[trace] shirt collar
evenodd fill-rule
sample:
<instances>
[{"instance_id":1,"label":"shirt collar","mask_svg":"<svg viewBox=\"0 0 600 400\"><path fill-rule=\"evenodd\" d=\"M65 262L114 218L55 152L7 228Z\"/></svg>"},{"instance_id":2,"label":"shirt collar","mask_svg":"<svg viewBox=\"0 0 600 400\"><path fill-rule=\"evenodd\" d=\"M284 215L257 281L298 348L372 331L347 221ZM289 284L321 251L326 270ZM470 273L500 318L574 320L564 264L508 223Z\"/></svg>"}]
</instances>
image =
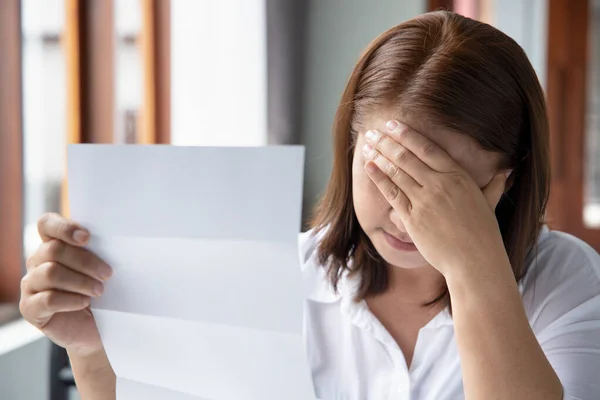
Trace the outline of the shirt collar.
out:
<instances>
[{"instance_id":1,"label":"shirt collar","mask_svg":"<svg viewBox=\"0 0 600 400\"><path fill-rule=\"evenodd\" d=\"M320 266L314 265L303 274L304 283L308 293L307 298L313 301L323 303L334 303L341 300L342 311L355 318L358 318L369 310L365 302L355 302L354 300L359 284L359 276L349 277L347 272L343 273L338 285L338 289L337 293L334 291L326 272L326 268ZM435 328L453 324L452 319L447 306L424 327L427 328ZM540 231L538 241L543 241L550 230L547 225L543 225ZM525 279L521 279L518 284L519 291L522 297L525 289Z\"/></svg>"},{"instance_id":2,"label":"shirt collar","mask_svg":"<svg viewBox=\"0 0 600 400\"><path fill-rule=\"evenodd\" d=\"M339 298L341 301L341 313L349 317L353 324L369 330L378 330L377 327L382 327L382 325L370 311L365 300L354 301L359 286L360 280L356 275L352 277L344 276L344 280L340 280L339 293ZM433 329L445 326L453 326L453 321L448 308L446 307L433 317L422 329Z\"/></svg>"}]
</instances>

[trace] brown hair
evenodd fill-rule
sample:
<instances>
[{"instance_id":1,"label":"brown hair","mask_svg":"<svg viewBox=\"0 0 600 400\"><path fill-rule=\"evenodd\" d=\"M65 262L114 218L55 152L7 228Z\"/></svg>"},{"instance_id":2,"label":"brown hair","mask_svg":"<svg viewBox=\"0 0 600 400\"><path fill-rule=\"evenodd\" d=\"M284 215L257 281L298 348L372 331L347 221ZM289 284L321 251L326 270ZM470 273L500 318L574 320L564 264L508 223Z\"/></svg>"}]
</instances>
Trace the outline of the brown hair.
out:
<instances>
[{"instance_id":1,"label":"brown hair","mask_svg":"<svg viewBox=\"0 0 600 400\"><path fill-rule=\"evenodd\" d=\"M484 150L493 151L502 155L501 168L513 169L506 191L495 210L504 243L516 280L520 280L526 272L526 259L535 243L542 225L549 192L550 171L548 149L548 126L544 95L534 70L522 48L511 38L491 26L451 12L439 11L419 16L388 30L375 39L362 54L349 79L337 110L333 129L334 151L333 169L327 189L316 209L313 223L314 231L323 234L318 246L319 261L328 268L328 276L335 290L343 273L358 274L361 278L357 299L384 292L388 285L388 269L359 225L353 208L351 167L358 126L362 118L370 112L390 108L414 115L427 117L427 123L473 137ZM428 305L449 297L446 286L440 295Z\"/></svg>"}]
</instances>

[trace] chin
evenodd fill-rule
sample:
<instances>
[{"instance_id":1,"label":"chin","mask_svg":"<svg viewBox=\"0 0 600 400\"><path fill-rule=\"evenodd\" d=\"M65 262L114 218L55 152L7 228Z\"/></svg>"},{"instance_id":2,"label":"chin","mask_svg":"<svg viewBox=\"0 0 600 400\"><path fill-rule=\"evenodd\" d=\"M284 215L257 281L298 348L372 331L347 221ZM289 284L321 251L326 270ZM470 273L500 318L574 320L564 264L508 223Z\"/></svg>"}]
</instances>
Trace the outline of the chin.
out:
<instances>
[{"instance_id":1,"label":"chin","mask_svg":"<svg viewBox=\"0 0 600 400\"><path fill-rule=\"evenodd\" d=\"M410 256L398 255L384 256L382 253L382 258L388 263L392 266L405 269L416 269L430 266L419 253L417 253Z\"/></svg>"}]
</instances>

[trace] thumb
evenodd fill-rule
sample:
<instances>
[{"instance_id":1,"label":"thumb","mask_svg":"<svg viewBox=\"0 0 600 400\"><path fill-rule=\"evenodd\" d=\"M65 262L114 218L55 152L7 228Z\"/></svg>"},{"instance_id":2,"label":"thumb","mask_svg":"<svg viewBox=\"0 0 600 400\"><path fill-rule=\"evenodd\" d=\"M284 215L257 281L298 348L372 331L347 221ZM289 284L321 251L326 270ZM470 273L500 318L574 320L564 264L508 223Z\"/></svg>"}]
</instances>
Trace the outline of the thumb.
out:
<instances>
[{"instance_id":1,"label":"thumb","mask_svg":"<svg viewBox=\"0 0 600 400\"><path fill-rule=\"evenodd\" d=\"M483 189L483 194L486 200L492 211L495 211L495 209L500 200L500 199L504 192L506 187L506 182L508 177L512 171L504 171L506 172L501 172L495 175L489 183Z\"/></svg>"}]
</instances>

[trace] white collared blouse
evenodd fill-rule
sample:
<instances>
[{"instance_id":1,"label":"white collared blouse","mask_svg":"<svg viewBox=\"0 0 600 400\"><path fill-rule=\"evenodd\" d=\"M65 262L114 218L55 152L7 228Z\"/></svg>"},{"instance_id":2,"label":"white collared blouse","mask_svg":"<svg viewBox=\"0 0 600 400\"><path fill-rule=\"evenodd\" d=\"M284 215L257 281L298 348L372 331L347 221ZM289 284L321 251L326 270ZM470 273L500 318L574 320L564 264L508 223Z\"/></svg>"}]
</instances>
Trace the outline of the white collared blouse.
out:
<instances>
[{"instance_id":1,"label":"white collared blouse","mask_svg":"<svg viewBox=\"0 0 600 400\"><path fill-rule=\"evenodd\" d=\"M323 266L319 265L316 256L318 236L309 231L300 235L300 247L303 279L308 291L305 312L305 336L308 355L317 397L322 400L451 400L464 398L460 360L454 336L453 322L447 310L442 311L419 331L411 365L408 369L402 352L390 334L369 310L364 300L357 303L352 300L355 285L348 280L342 280L338 294L334 293L327 282ZM528 320L542 348L564 386L565 399L591 400L600 398L600 256L589 246L573 236L544 227L538 240L538 252L519 286Z\"/></svg>"}]
</instances>

